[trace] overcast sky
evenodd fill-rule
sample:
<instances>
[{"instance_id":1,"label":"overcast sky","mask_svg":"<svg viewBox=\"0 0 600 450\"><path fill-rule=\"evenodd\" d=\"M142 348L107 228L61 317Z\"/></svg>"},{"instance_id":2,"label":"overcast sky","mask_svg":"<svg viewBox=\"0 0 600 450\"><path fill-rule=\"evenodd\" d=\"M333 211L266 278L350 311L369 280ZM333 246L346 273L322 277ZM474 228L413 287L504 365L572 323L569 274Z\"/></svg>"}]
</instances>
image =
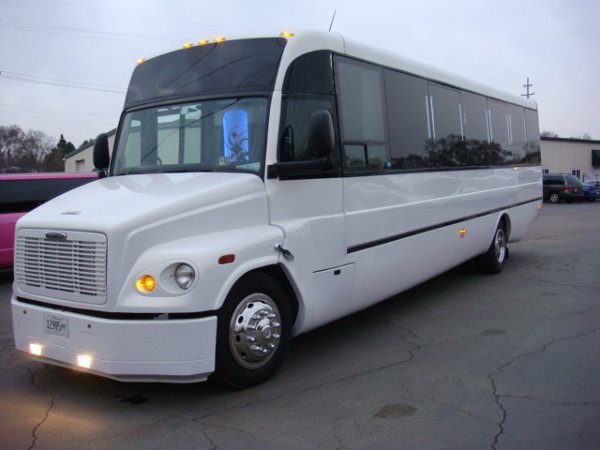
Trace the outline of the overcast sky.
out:
<instances>
[{"instance_id":1,"label":"overcast sky","mask_svg":"<svg viewBox=\"0 0 600 450\"><path fill-rule=\"evenodd\" d=\"M369 0L268 1L264 0L193 1L173 0L0 0L0 125L16 124L26 129L40 129L56 139L61 134L77 146L84 140L116 126L122 107L129 78L138 57L149 57L178 48L185 42L212 38L218 35L233 37L309 29L327 30L333 11L337 9L333 30L355 40L360 40L433 65L516 95L526 92L522 86L529 75L539 107L540 130L551 130L563 137L578 136L587 133L600 140L600 0L504 0L498 1L468 0L387 1Z\"/></svg>"}]
</instances>

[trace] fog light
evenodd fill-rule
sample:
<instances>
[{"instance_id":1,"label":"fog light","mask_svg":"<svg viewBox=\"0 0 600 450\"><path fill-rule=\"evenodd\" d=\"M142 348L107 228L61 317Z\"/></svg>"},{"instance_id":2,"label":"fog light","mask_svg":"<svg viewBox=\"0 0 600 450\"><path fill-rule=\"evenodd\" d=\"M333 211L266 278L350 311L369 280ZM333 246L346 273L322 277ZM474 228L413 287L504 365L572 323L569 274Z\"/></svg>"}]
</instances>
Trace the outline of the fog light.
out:
<instances>
[{"instance_id":1,"label":"fog light","mask_svg":"<svg viewBox=\"0 0 600 450\"><path fill-rule=\"evenodd\" d=\"M77 365L83 368L89 369L91 366L92 361L92 357L89 355L83 354L81 355L77 355Z\"/></svg>"},{"instance_id":2,"label":"fog light","mask_svg":"<svg viewBox=\"0 0 600 450\"><path fill-rule=\"evenodd\" d=\"M195 272L193 268L188 264L182 263L177 266L174 273L174 277L176 282L180 288L186 290L190 288L195 278Z\"/></svg>"},{"instance_id":3,"label":"fog light","mask_svg":"<svg viewBox=\"0 0 600 450\"><path fill-rule=\"evenodd\" d=\"M35 343L30 343L29 347L30 353L37 356L41 356L42 354L43 347L41 344Z\"/></svg>"},{"instance_id":4,"label":"fog light","mask_svg":"<svg viewBox=\"0 0 600 450\"><path fill-rule=\"evenodd\" d=\"M137 281L136 282L136 287L140 292L145 293L151 292L156 286L156 282L154 278L150 275L144 275L140 277L139 277Z\"/></svg>"}]
</instances>

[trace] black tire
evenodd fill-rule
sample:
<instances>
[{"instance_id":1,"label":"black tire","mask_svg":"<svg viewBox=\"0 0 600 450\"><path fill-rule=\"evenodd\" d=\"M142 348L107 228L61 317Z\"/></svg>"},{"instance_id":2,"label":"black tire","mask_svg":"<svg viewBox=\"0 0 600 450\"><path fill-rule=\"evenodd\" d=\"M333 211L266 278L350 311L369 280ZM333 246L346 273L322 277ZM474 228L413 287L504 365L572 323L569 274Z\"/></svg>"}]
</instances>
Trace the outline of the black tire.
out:
<instances>
[{"instance_id":1,"label":"black tire","mask_svg":"<svg viewBox=\"0 0 600 450\"><path fill-rule=\"evenodd\" d=\"M560 197L558 193L556 192L551 192L549 195L549 199L550 203L556 204L559 203L560 199Z\"/></svg>"},{"instance_id":2,"label":"black tire","mask_svg":"<svg viewBox=\"0 0 600 450\"><path fill-rule=\"evenodd\" d=\"M209 381L237 389L243 389L264 382L274 375L281 364L285 353L289 345L292 325L292 310L284 289L273 277L262 273L253 273L244 277L232 288L218 314L215 372L209 377ZM258 350L268 350L268 343L276 342L274 350L265 357L247 348L254 344L246 343L248 337L258 338L264 346L258 345ZM263 329L242 328L247 334L234 330L238 325L237 319L240 323L253 323L252 320L261 320L255 324L268 323ZM266 311L277 315L273 319L260 315ZM252 359L264 358L260 361L252 361ZM279 327L275 327L276 321L278 319ZM278 335L277 341L272 340ZM269 303L274 303L275 308ZM268 332L268 338L264 338Z\"/></svg>"},{"instance_id":3,"label":"black tire","mask_svg":"<svg viewBox=\"0 0 600 450\"><path fill-rule=\"evenodd\" d=\"M508 238L504 221L500 221L488 250L483 254L477 257L475 260L476 265L480 272L487 274L496 274L502 271L508 256L507 242Z\"/></svg>"}]
</instances>

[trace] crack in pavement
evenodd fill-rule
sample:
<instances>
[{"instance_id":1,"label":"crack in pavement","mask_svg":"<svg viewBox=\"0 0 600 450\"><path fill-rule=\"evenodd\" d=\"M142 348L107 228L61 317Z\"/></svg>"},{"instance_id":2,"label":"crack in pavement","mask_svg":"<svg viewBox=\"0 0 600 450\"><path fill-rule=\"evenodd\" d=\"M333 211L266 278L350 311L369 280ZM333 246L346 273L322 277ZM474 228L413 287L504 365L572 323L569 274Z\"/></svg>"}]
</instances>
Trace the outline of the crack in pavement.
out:
<instances>
[{"instance_id":1,"label":"crack in pavement","mask_svg":"<svg viewBox=\"0 0 600 450\"><path fill-rule=\"evenodd\" d=\"M590 335L596 332L596 328L593 328L592 330L572 336L568 336L554 339L546 343L539 349L518 355L512 358L492 372L488 374L488 378L491 384L494 400L501 412L501 420L497 423L498 429L497 433L494 436L493 441L489 446L494 450L496 450L500 438L504 432L504 426L507 416L507 412L500 398L508 397L505 395L500 395L497 390L496 381L494 377L502 373L505 369L518 360L535 354L543 353L550 346L560 341L573 340Z\"/></svg>"},{"instance_id":2,"label":"crack in pavement","mask_svg":"<svg viewBox=\"0 0 600 450\"><path fill-rule=\"evenodd\" d=\"M502 395L501 398L515 399L519 399L537 401L547 403L558 406L566 407L573 406L581 406L596 405L600 404L600 400L596 401L572 402L561 402L533 396L511 395Z\"/></svg>"},{"instance_id":3,"label":"crack in pavement","mask_svg":"<svg viewBox=\"0 0 600 450\"><path fill-rule=\"evenodd\" d=\"M446 344L456 344L456 342L448 341L442 341L424 345L411 343L415 348L407 350L408 358L393 362L369 369L361 371L342 377L308 386L302 389L286 392L278 396L254 400L238 405L218 411L207 413L195 418L188 417L180 415L162 415L168 417L173 417L198 423L206 423L201 420L225 414L232 411L245 409L250 407L254 407L266 403L271 403L282 399L288 397L294 398L300 395L313 390L319 389L323 387L345 382L367 375L386 370L393 367L399 366L414 360L416 351L426 348ZM237 430L252 434L245 430Z\"/></svg>"},{"instance_id":4,"label":"crack in pavement","mask_svg":"<svg viewBox=\"0 0 600 450\"><path fill-rule=\"evenodd\" d=\"M55 395L51 387L49 385L46 390L50 396L50 404L46 411L44 416L40 422L38 422L32 430L31 436L32 440L28 450L32 450L35 446L39 437L37 433L41 426L49 419L50 413L54 407L55 403ZM35 384L35 375L40 372L45 370L48 366L44 366L43 368L36 371L32 371L31 369L27 368L27 369L31 375L30 381L33 386L40 388L43 388Z\"/></svg>"},{"instance_id":5,"label":"crack in pavement","mask_svg":"<svg viewBox=\"0 0 600 450\"><path fill-rule=\"evenodd\" d=\"M526 281L536 281L542 283L560 286L565 287L569 287L578 289L582 289L599 290L600 287L596 286L589 286L573 284L546 280L536 277L530 277L521 275L517 275L514 279L519 278Z\"/></svg>"},{"instance_id":6,"label":"crack in pavement","mask_svg":"<svg viewBox=\"0 0 600 450\"><path fill-rule=\"evenodd\" d=\"M436 404L450 409L472 417L488 424L495 425L496 423L483 417L477 415L467 410L441 401L433 397L418 393L410 390L404 384L400 383L400 385L405 391L414 396L426 399Z\"/></svg>"},{"instance_id":7,"label":"crack in pavement","mask_svg":"<svg viewBox=\"0 0 600 450\"><path fill-rule=\"evenodd\" d=\"M215 450L219 448L214 439L210 436L205 428L214 428L226 430L233 431L249 435L254 438L257 436L250 431L240 428L233 427L208 423L198 418L187 417L182 415L176 414L161 414L162 417L176 419L194 423L203 426L202 432L205 437L210 443L211 449Z\"/></svg>"}]
</instances>

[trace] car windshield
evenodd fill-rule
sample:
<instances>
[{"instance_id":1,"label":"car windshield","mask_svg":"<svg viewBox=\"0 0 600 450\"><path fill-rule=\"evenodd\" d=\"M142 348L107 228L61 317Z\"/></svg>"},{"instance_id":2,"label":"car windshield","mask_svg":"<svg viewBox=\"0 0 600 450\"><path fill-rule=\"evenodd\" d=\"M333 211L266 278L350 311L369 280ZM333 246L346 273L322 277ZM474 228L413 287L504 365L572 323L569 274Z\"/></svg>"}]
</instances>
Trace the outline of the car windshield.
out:
<instances>
[{"instance_id":1,"label":"car windshield","mask_svg":"<svg viewBox=\"0 0 600 450\"><path fill-rule=\"evenodd\" d=\"M116 155L113 168L113 175L149 173L190 172L203 171L236 171L261 173L264 158L267 114L267 98L231 98L157 107L138 110L127 113L124 118L116 150Z\"/></svg>"}]
</instances>

